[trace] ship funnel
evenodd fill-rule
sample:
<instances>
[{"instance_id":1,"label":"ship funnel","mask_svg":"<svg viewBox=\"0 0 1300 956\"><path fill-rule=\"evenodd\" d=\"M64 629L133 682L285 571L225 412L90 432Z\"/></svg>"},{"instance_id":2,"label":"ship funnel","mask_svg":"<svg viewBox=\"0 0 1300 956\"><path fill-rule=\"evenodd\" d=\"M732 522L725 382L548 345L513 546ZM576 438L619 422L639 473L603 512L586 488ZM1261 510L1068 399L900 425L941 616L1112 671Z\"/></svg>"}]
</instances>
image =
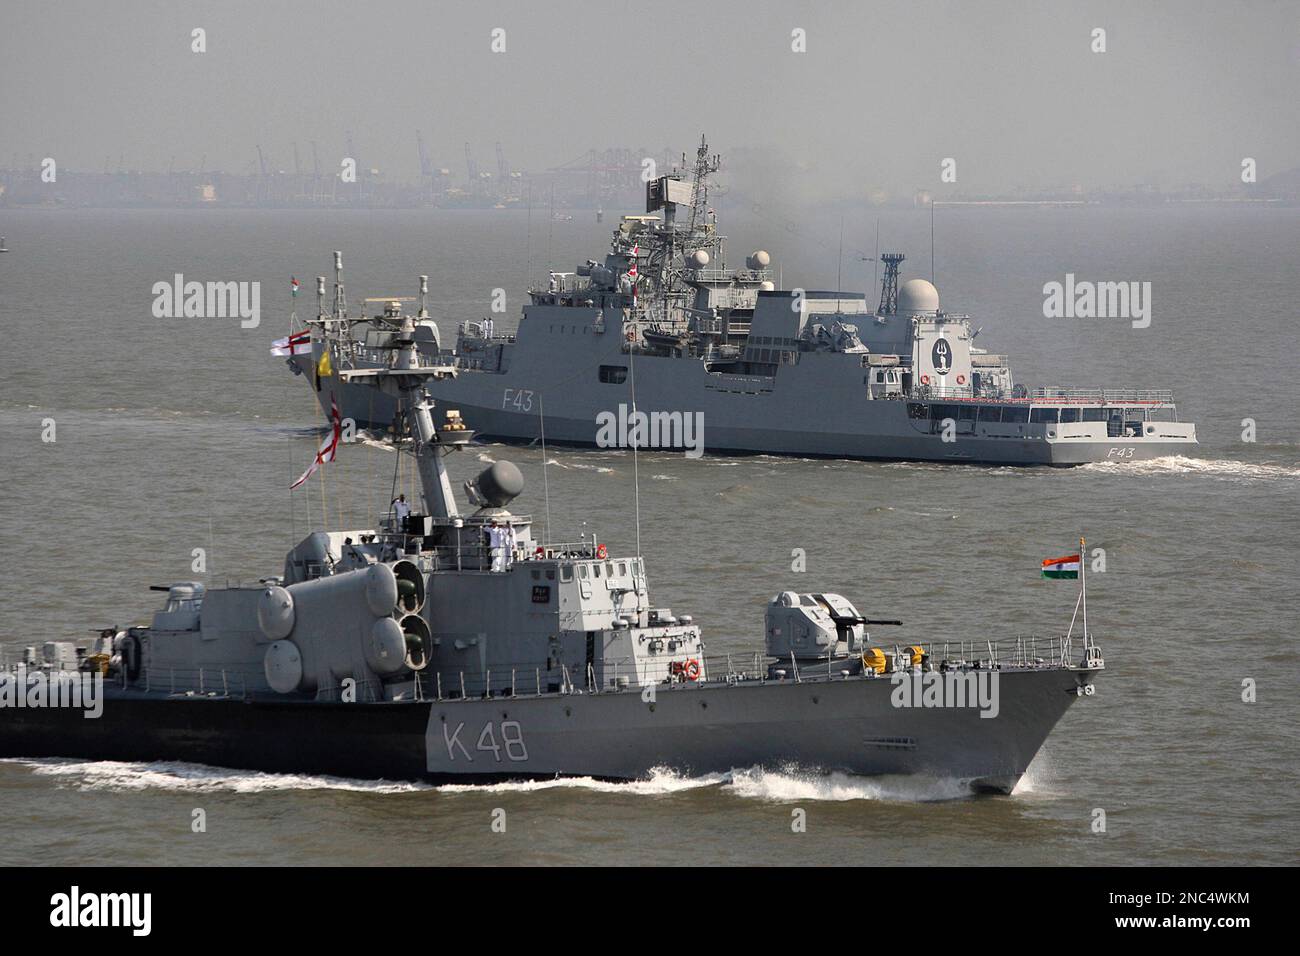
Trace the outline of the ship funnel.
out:
<instances>
[{"instance_id":1,"label":"ship funnel","mask_svg":"<svg viewBox=\"0 0 1300 956\"><path fill-rule=\"evenodd\" d=\"M477 477L466 483L466 490L472 499L483 506L500 508L504 507L521 494L524 488L524 479L518 468L513 463L506 461L498 461L480 473Z\"/></svg>"}]
</instances>

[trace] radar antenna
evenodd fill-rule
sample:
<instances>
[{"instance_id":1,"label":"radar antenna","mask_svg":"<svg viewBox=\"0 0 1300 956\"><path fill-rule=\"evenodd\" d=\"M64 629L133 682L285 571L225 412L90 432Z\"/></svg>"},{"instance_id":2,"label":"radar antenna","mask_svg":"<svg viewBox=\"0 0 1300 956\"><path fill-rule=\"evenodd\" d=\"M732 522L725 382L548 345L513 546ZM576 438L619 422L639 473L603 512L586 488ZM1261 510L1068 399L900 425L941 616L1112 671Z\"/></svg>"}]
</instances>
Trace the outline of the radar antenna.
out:
<instances>
[{"instance_id":1,"label":"radar antenna","mask_svg":"<svg viewBox=\"0 0 1300 956\"><path fill-rule=\"evenodd\" d=\"M891 315L896 313L897 307L899 266L906 256L901 253L885 253L880 256L881 261L885 263L885 271L881 288L881 297L878 311L879 315Z\"/></svg>"}]
</instances>

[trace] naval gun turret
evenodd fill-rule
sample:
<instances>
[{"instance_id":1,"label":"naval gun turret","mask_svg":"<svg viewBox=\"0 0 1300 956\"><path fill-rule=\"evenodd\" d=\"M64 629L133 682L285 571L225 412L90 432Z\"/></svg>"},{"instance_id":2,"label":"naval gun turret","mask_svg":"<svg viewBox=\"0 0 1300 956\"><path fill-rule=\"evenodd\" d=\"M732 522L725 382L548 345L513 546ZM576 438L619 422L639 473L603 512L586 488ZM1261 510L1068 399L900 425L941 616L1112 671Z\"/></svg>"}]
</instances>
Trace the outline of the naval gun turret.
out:
<instances>
[{"instance_id":1,"label":"naval gun turret","mask_svg":"<svg viewBox=\"0 0 1300 956\"><path fill-rule=\"evenodd\" d=\"M801 593L786 591L775 596L768 604L765 617L766 648L768 656L776 659L770 669L772 673L784 673L785 665L828 664L838 660L854 672L862 672L868 658L881 653L878 649L868 647L867 625L897 626L902 622L894 619L871 619L861 614L847 598L835 593Z\"/></svg>"}]
</instances>

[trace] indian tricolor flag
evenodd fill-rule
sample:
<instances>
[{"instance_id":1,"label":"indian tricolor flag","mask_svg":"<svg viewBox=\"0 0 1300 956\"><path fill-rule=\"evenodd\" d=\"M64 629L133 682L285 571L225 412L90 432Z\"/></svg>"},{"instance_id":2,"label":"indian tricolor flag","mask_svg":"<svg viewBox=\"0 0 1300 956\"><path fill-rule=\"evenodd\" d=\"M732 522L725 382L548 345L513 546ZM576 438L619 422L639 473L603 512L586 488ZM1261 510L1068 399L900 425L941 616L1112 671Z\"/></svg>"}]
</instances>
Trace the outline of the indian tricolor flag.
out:
<instances>
[{"instance_id":1,"label":"indian tricolor flag","mask_svg":"<svg viewBox=\"0 0 1300 956\"><path fill-rule=\"evenodd\" d=\"M1041 573L1043 578L1064 579L1078 579L1080 570L1080 554L1042 560Z\"/></svg>"}]
</instances>

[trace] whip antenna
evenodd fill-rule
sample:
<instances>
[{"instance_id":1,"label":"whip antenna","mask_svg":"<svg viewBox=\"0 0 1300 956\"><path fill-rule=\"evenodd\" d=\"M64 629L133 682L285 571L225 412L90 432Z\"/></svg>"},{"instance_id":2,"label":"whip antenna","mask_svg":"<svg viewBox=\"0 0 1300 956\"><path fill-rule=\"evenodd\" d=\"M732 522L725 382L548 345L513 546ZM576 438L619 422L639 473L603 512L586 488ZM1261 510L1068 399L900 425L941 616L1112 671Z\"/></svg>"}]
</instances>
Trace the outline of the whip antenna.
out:
<instances>
[{"instance_id":1,"label":"whip antenna","mask_svg":"<svg viewBox=\"0 0 1300 956\"><path fill-rule=\"evenodd\" d=\"M540 435L542 458L542 464L544 491L545 513L545 536L544 540L549 539L553 541L551 534L549 504L548 463L546 448L544 422L544 402L541 392L538 393L539 409Z\"/></svg>"},{"instance_id":2,"label":"whip antenna","mask_svg":"<svg viewBox=\"0 0 1300 956\"><path fill-rule=\"evenodd\" d=\"M641 535L639 509L639 478L638 455L638 443L635 436L636 426L635 374L634 361L635 342L628 342L629 364L629 377L631 397L631 414L630 419L633 423L633 436L632 445L634 465L634 512L636 543L636 553L639 559L642 555L641 550Z\"/></svg>"}]
</instances>

